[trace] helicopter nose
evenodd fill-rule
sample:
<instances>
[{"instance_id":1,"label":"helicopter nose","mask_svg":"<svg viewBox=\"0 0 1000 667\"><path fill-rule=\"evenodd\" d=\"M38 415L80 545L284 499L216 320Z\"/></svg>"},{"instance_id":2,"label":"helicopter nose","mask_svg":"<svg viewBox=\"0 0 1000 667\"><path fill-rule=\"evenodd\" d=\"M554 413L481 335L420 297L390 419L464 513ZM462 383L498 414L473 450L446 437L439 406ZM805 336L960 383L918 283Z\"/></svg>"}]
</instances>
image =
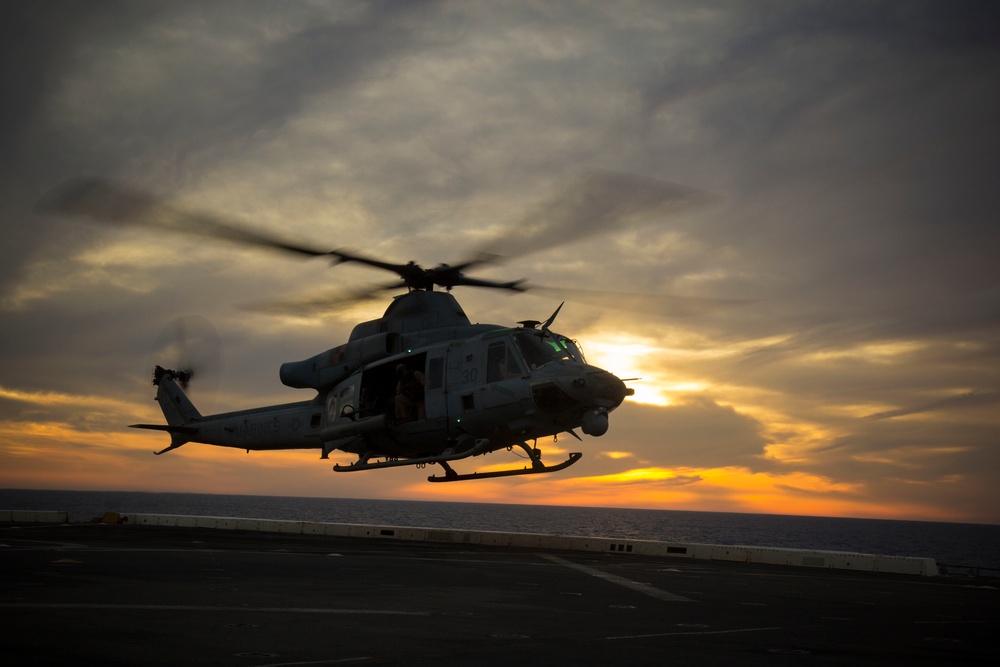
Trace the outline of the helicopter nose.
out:
<instances>
[{"instance_id":1,"label":"helicopter nose","mask_svg":"<svg viewBox=\"0 0 1000 667\"><path fill-rule=\"evenodd\" d=\"M532 386L532 393L535 404L544 411L550 413L573 413L578 417L585 416L588 425L585 431L589 434L603 434L607 429L607 414L619 406L627 395L632 395L633 391L625 386L624 382L609 372L591 366L571 368L568 373L543 379Z\"/></svg>"},{"instance_id":2,"label":"helicopter nose","mask_svg":"<svg viewBox=\"0 0 1000 667\"><path fill-rule=\"evenodd\" d=\"M601 400L602 402L606 401L611 403L608 407L612 409L619 406L623 402L626 396L634 395L634 390L626 387L623 381L608 371L598 369L591 373L587 379L594 397Z\"/></svg>"},{"instance_id":3,"label":"helicopter nose","mask_svg":"<svg viewBox=\"0 0 1000 667\"><path fill-rule=\"evenodd\" d=\"M621 404L626 396L631 395L635 392L626 387L623 381L611 373L600 369L594 369L586 379L593 402L599 404L582 413L580 425L585 434L597 437L604 435L608 431L609 425L608 413Z\"/></svg>"}]
</instances>

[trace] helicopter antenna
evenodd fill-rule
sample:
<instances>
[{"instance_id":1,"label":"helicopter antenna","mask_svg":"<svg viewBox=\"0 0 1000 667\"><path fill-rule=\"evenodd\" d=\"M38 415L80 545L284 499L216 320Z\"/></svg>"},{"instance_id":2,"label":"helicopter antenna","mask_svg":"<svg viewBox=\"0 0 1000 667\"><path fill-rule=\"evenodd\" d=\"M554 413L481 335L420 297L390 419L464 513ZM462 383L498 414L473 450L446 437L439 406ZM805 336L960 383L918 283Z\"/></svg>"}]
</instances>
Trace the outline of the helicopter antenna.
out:
<instances>
[{"instance_id":1,"label":"helicopter antenna","mask_svg":"<svg viewBox=\"0 0 1000 667\"><path fill-rule=\"evenodd\" d=\"M556 318L559 313L565 302L562 302L548 319L543 323L541 327L543 331L548 332L549 328Z\"/></svg>"}]
</instances>

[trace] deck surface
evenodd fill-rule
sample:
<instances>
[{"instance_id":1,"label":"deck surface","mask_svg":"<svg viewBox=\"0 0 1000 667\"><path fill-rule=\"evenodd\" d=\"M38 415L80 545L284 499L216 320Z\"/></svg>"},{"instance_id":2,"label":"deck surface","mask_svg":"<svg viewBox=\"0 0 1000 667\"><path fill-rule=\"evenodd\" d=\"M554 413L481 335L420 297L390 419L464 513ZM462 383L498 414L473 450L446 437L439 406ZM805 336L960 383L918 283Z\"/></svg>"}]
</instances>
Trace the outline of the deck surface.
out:
<instances>
[{"instance_id":1,"label":"deck surface","mask_svg":"<svg viewBox=\"0 0 1000 667\"><path fill-rule=\"evenodd\" d=\"M994 664L1000 648L1000 592L995 579L890 575L601 553L542 552L476 546L217 530L98 524L0 528L0 649L18 665L249 665L514 665L775 665Z\"/></svg>"}]
</instances>

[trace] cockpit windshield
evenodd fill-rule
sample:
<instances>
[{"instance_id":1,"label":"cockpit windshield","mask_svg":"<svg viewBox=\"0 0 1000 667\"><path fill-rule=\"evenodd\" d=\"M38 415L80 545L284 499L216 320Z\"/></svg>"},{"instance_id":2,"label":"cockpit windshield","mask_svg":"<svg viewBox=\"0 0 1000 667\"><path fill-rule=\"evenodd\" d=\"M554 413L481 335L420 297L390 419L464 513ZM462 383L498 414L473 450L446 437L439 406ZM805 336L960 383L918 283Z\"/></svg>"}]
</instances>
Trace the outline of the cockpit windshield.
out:
<instances>
[{"instance_id":1,"label":"cockpit windshield","mask_svg":"<svg viewBox=\"0 0 1000 667\"><path fill-rule=\"evenodd\" d=\"M515 340L529 367L533 369L555 361L583 361L583 356L573 341L560 335L549 332L527 330L516 332Z\"/></svg>"}]
</instances>

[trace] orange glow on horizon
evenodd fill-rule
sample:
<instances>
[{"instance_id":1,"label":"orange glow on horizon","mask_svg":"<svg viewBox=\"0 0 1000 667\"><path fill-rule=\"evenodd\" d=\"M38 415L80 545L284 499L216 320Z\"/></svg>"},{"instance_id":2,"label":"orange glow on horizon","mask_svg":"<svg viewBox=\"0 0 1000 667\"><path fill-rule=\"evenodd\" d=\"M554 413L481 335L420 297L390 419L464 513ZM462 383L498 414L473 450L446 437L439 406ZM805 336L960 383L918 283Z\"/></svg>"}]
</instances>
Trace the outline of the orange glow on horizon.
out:
<instances>
[{"instance_id":1,"label":"orange glow on horizon","mask_svg":"<svg viewBox=\"0 0 1000 667\"><path fill-rule=\"evenodd\" d=\"M319 460L318 450L252 452L190 443L179 451L155 458L151 452L167 446L165 434L130 430L119 424L120 413L111 425L30 420L0 422L0 485L7 488L45 488L161 491L327 497L383 498L486 503L605 507L959 521L970 519L932 504L878 501L868 497L866 486L799 471L756 472L740 466L704 468L627 465L635 456L626 451L599 452L589 459L591 475L575 476L571 473L477 480L454 484L427 484L426 475L441 474L433 465L419 471L406 467L376 471L333 473L332 465L354 461L354 455L334 451L329 460ZM522 467L504 451L493 456L472 458L455 465L459 472ZM49 400L57 407L81 404L77 397L13 392L5 389L3 393L37 405ZM538 443L549 462L559 459L567 452L560 442ZM124 404L95 396L89 400L100 414ZM600 473L601 466L629 466L614 472Z\"/></svg>"},{"instance_id":2,"label":"orange glow on horizon","mask_svg":"<svg viewBox=\"0 0 1000 667\"><path fill-rule=\"evenodd\" d=\"M541 479L536 477L514 478L517 482L489 480L471 482L465 486L458 484L410 484L405 489L407 497L426 500L512 504L676 510L917 520L962 521L968 518L928 505L881 503L866 499L864 485L836 482L820 476L797 472L781 474L754 472L742 467L731 467L704 469L670 469L653 467L634 469L615 474L573 478Z\"/></svg>"}]
</instances>

